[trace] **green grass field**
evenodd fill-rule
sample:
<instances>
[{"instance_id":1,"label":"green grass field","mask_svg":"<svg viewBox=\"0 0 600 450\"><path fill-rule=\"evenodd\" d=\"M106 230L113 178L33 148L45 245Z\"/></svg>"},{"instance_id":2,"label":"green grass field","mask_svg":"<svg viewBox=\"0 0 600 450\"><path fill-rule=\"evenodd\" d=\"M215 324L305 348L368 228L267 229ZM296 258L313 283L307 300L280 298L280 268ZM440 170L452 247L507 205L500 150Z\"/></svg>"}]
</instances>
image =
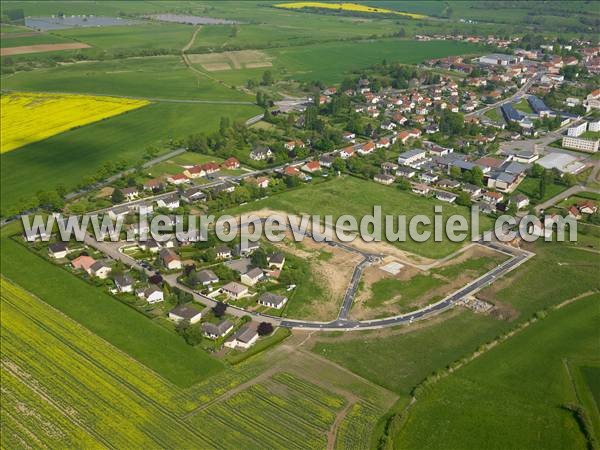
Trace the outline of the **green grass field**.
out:
<instances>
[{"instance_id":1,"label":"green grass field","mask_svg":"<svg viewBox=\"0 0 600 450\"><path fill-rule=\"evenodd\" d=\"M339 82L352 71L380 63L384 58L389 62L398 62L408 64L418 63L427 59L460 54L475 54L480 53L484 50L479 46L457 42L443 41L420 42L396 39L386 39L382 40L369 40L353 42L333 42L318 44L270 49L265 51L272 59L273 68L266 68L233 70L210 72L211 75L231 84L238 85L244 84L249 79L259 80L265 70L271 70L276 79L292 79L304 81L320 80L326 83L332 83Z\"/></svg>"},{"instance_id":2,"label":"green grass field","mask_svg":"<svg viewBox=\"0 0 600 450\"><path fill-rule=\"evenodd\" d=\"M598 353L597 331L600 324L598 305L600 296L596 294L550 314L547 318L534 324L436 384L421 397L411 411L395 442L397 448L425 448L448 449L484 447L494 449L517 448L586 448L586 443L575 419L570 412L560 406L566 403L577 403L563 360L567 358L591 358L597 361Z\"/></svg>"},{"instance_id":3,"label":"green grass field","mask_svg":"<svg viewBox=\"0 0 600 450\"><path fill-rule=\"evenodd\" d=\"M153 22L136 25L101 27L79 28L73 28L53 31L54 35L86 43L97 49L116 52L121 49L158 49L171 50L175 52L180 50L188 43L192 36L193 28L188 25Z\"/></svg>"},{"instance_id":4,"label":"green grass field","mask_svg":"<svg viewBox=\"0 0 600 450\"><path fill-rule=\"evenodd\" d=\"M333 179L324 183L310 185L230 210L228 214L238 214L265 208L299 214L319 215L323 218L327 215L333 215L334 220L341 215L349 214L360 220L364 215L373 214L373 205L381 205L383 215L407 215L407 224L414 215L421 214L433 216L434 205L443 205L443 217L455 214L461 214L469 219L469 212L467 208L455 205L449 205L439 201L420 197L392 186L384 186L373 182L362 180L349 176ZM408 236L406 242L397 242L398 247L425 257L438 258L445 256L460 248L462 243L454 243L446 239L441 242L430 240L420 243L410 240ZM480 217L480 230L490 229L492 220L485 217Z\"/></svg>"},{"instance_id":5,"label":"green grass field","mask_svg":"<svg viewBox=\"0 0 600 450\"><path fill-rule=\"evenodd\" d=\"M522 113L532 114L533 112L527 100L528 99L522 98L520 101L513 104L513 107L519 111L524 112Z\"/></svg>"},{"instance_id":6,"label":"green grass field","mask_svg":"<svg viewBox=\"0 0 600 450\"><path fill-rule=\"evenodd\" d=\"M88 62L27 72L21 72L2 79L3 89L30 91L68 92L140 97L188 100L192 99L221 101L225 100L254 101L252 97L235 90L227 88L209 79L194 73L186 67L179 56L165 56L94 62Z\"/></svg>"},{"instance_id":7,"label":"green grass field","mask_svg":"<svg viewBox=\"0 0 600 450\"><path fill-rule=\"evenodd\" d=\"M177 385L188 386L210 375L217 373L222 365L203 352L187 345L180 337L155 323L138 312L108 295L101 289L91 285L58 267L47 262L7 236L8 230L3 230L1 259L2 263L2 275L15 282L86 327L91 331Z\"/></svg>"},{"instance_id":8,"label":"green grass field","mask_svg":"<svg viewBox=\"0 0 600 450\"><path fill-rule=\"evenodd\" d=\"M52 190L61 182L70 189L84 180L86 176L95 174L100 167L108 161L126 160L131 163L141 160L148 146L165 146L172 139L184 138L193 133L216 129L221 116L228 116L232 119L246 119L257 113L258 107L242 105L211 105L176 103L156 103L126 114L57 135L45 140L31 144L14 151L2 154L1 159L1 169L2 185L1 197L3 211L18 205L20 199L33 196L40 190Z\"/></svg>"},{"instance_id":9,"label":"green grass field","mask_svg":"<svg viewBox=\"0 0 600 450\"><path fill-rule=\"evenodd\" d=\"M546 191L544 196L540 199L537 198L539 190L539 179L527 177L518 185L517 191L529 197L532 203L542 203L547 200L557 195L563 191L567 189L567 186L554 183L546 186Z\"/></svg>"},{"instance_id":10,"label":"green grass field","mask_svg":"<svg viewBox=\"0 0 600 450\"><path fill-rule=\"evenodd\" d=\"M344 406L345 400L341 397L289 374L281 373L274 376L266 382L256 384L224 401L203 411L191 419L192 426L199 429L210 430L211 441L216 442L219 435L218 444L227 448L239 447L248 448L322 448L326 446L325 435L333 423L337 412ZM286 422L279 420L282 416L287 418Z\"/></svg>"},{"instance_id":11,"label":"green grass field","mask_svg":"<svg viewBox=\"0 0 600 450\"><path fill-rule=\"evenodd\" d=\"M503 120L502 116L498 109L494 108L495 109L491 109L484 113L485 116L492 120L496 122L502 122Z\"/></svg>"},{"instance_id":12,"label":"green grass field","mask_svg":"<svg viewBox=\"0 0 600 450\"><path fill-rule=\"evenodd\" d=\"M51 44L73 42L73 40L64 38L50 34L42 33L29 36L10 37L10 35L1 39L0 43L0 47L4 48L22 46L26 46L44 44ZM23 33L27 33L27 31L23 31Z\"/></svg>"}]
</instances>

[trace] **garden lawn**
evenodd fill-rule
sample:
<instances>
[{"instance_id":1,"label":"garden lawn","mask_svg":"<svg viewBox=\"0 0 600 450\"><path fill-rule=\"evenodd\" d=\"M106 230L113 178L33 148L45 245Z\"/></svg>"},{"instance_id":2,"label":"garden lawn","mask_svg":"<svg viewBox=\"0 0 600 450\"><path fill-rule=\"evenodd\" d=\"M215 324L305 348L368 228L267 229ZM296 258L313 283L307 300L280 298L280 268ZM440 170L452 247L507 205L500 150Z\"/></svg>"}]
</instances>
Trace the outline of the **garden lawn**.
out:
<instances>
[{"instance_id":1,"label":"garden lawn","mask_svg":"<svg viewBox=\"0 0 600 450\"><path fill-rule=\"evenodd\" d=\"M517 189L517 191L529 197L532 203L542 203L547 200L559 194L563 191L567 189L567 186L554 183L547 185L545 195L540 199L536 196L538 196L540 180L538 178L526 177L520 184Z\"/></svg>"}]
</instances>

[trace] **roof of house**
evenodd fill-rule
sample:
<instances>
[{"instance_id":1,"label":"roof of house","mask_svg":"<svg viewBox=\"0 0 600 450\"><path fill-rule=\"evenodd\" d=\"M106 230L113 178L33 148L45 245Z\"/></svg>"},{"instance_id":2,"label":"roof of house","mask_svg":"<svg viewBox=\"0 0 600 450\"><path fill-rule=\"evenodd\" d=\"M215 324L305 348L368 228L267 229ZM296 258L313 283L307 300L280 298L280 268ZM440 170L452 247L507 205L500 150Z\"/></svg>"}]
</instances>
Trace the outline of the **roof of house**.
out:
<instances>
[{"instance_id":1,"label":"roof of house","mask_svg":"<svg viewBox=\"0 0 600 450\"><path fill-rule=\"evenodd\" d=\"M276 252L269 255L268 259L269 263L279 264L283 263L285 259L285 255L280 252Z\"/></svg>"},{"instance_id":2,"label":"roof of house","mask_svg":"<svg viewBox=\"0 0 600 450\"><path fill-rule=\"evenodd\" d=\"M263 277L263 270L257 267L253 267L245 273L245 275L253 279L260 278L262 275Z\"/></svg>"},{"instance_id":3,"label":"roof of house","mask_svg":"<svg viewBox=\"0 0 600 450\"><path fill-rule=\"evenodd\" d=\"M500 199L504 196L500 193L491 191L488 191L484 193L484 196L499 199Z\"/></svg>"},{"instance_id":4,"label":"roof of house","mask_svg":"<svg viewBox=\"0 0 600 450\"><path fill-rule=\"evenodd\" d=\"M266 292L260 296L259 301L263 303L267 303L276 305L277 306L282 304L288 299L285 297L274 293Z\"/></svg>"},{"instance_id":5,"label":"roof of house","mask_svg":"<svg viewBox=\"0 0 600 450\"><path fill-rule=\"evenodd\" d=\"M80 268L86 270L93 266L94 263L96 262L95 259L87 255L82 255L72 260L71 263L73 267Z\"/></svg>"},{"instance_id":6,"label":"roof of house","mask_svg":"<svg viewBox=\"0 0 600 450\"><path fill-rule=\"evenodd\" d=\"M486 166L492 168L497 168L501 166L504 162L504 160L499 159L491 157L483 157L475 161L475 164L480 165Z\"/></svg>"},{"instance_id":7,"label":"roof of house","mask_svg":"<svg viewBox=\"0 0 600 450\"><path fill-rule=\"evenodd\" d=\"M515 202L528 201L529 199L528 197L522 194L516 194L513 198L513 199Z\"/></svg>"},{"instance_id":8,"label":"roof of house","mask_svg":"<svg viewBox=\"0 0 600 450\"><path fill-rule=\"evenodd\" d=\"M191 319L202 313L200 311L190 306L186 305L179 305L170 311L170 314L187 319Z\"/></svg>"},{"instance_id":9,"label":"roof of house","mask_svg":"<svg viewBox=\"0 0 600 450\"><path fill-rule=\"evenodd\" d=\"M49 245L49 250L54 253L62 252L67 250L69 245L65 242L57 242Z\"/></svg>"},{"instance_id":10,"label":"roof of house","mask_svg":"<svg viewBox=\"0 0 600 450\"><path fill-rule=\"evenodd\" d=\"M114 278L115 283L119 286L125 286L132 285L133 283L133 278L128 274L125 274L121 275L116 275Z\"/></svg>"},{"instance_id":11,"label":"roof of house","mask_svg":"<svg viewBox=\"0 0 600 450\"><path fill-rule=\"evenodd\" d=\"M229 320L225 320L217 324L215 324L206 322L202 324L202 328L205 333L211 335L221 336L225 334L233 325Z\"/></svg>"},{"instance_id":12,"label":"roof of house","mask_svg":"<svg viewBox=\"0 0 600 450\"><path fill-rule=\"evenodd\" d=\"M211 282L215 282L219 280L219 279L215 273L211 270L207 269L203 269L195 274L195 279L200 282L202 283Z\"/></svg>"},{"instance_id":13,"label":"roof of house","mask_svg":"<svg viewBox=\"0 0 600 450\"><path fill-rule=\"evenodd\" d=\"M103 268L109 268L110 266L103 261L95 261L90 267L90 269L94 272L96 272L102 269Z\"/></svg>"},{"instance_id":14,"label":"roof of house","mask_svg":"<svg viewBox=\"0 0 600 450\"><path fill-rule=\"evenodd\" d=\"M243 326L236 332L235 339L241 342L247 343L249 342L258 334L256 330L251 327L247 324Z\"/></svg>"},{"instance_id":15,"label":"roof of house","mask_svg":"<svg viewBox=\"0 0 600 450\"><path fill-rule=\"evenodd\" d=\"M222 285L222 289L226 291L231 292L235 294L240 294L247 291L247 287L239 283L235 282L230 282L223 286Z\"/></svg>"}]
</instances>

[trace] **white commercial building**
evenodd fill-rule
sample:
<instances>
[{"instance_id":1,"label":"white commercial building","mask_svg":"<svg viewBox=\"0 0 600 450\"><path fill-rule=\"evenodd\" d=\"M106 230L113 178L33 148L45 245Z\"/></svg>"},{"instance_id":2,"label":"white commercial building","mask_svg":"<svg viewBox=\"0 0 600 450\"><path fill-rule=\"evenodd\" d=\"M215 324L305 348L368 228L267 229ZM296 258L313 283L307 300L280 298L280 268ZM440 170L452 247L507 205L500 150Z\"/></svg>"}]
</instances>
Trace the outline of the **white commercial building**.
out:
<instances>
[{"instance_id":1,"label":"white commercial building","mask_svg":"<svg viewBox=\"0 0 600 450\"><path fill-rule=\"evenodd\" d=\"M565 136L562 141L562 147L566 148L590 153L594 153L598 151L599 147L599 139L586 139L577 137L573 137Z\"/></svg>"},{"instance_id":2,"label":"white commercial building","mask_svg":"<svg viewBox=\"0 0 600 450\"><path fill-rule=\"evenodd\" d=\"M572 127L569 127L567 131L567 135L571 137L577 137L584 133L587 128L587 124L588 123L584 122L580 124Z\"/></svg>"},{"instance_id":3,"label":"white commercial building","mask_svg":"<svg viewBox=\"0 0 600 450\"><path fill-rule=\"evenodd\" d=\"M588 124L588 131L596 132L600 131L600 119L595 121L590 121Z\"/></svg>"},{"instance_id":4,"label":"white commercial building","mask_svg":"<svg viewBox=\"0 0 600 450\"><path fill-rule=\"evenodd\" d=\"M556 169L563 173L570 173L575 174L580 172L587 166L581 162L574 156L564 153L551 153L537 160L537 163L546 169Z\"/></svg>"}]
</instances>

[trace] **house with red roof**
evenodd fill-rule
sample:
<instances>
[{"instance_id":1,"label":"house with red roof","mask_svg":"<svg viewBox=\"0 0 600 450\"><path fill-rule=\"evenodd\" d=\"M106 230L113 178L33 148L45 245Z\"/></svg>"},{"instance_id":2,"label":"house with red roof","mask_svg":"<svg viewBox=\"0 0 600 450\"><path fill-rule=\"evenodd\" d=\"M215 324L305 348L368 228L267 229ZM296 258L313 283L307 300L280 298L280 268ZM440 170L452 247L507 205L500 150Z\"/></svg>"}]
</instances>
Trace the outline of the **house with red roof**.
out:
<instances>
[{"instance_id":1,"label":"house with red roof","mask_svg":"<svg viewBox=\"0 0 600 450\"><path fill-rule=\"evenodd\" d=\"M223 169L234 170L240 168L240 162L234 157L229 157L222 165Z\"/></svg>"},{"instance_id":2,"label":"house with red roof","mask_svg":"<svg viewBox=\"0 0 600 450\"><path fill-rule=\"evenodd\" d=\"M313 173L321 170L321 166L319 161L315 160L316 161L310 161L305 164L301 167L301 170L306 172Z\"/></svg>"}]
</instances>

